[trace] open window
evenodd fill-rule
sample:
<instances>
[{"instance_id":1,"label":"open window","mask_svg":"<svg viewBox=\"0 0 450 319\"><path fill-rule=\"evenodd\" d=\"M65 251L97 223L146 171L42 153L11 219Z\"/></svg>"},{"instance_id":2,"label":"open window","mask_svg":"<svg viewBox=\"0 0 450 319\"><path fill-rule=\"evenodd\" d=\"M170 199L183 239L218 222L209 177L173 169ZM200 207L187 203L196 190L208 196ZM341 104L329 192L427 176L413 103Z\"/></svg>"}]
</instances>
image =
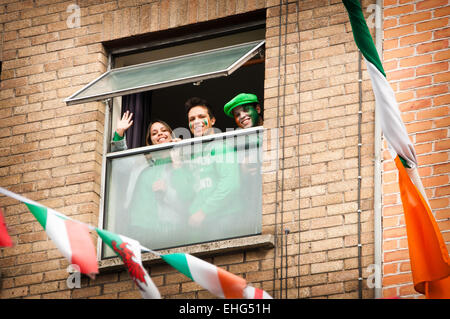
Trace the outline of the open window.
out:
<instances>
[{"instance_id":1,"label":"open window","mask_svg":"<svg viewBox=\"0 0 450 319\"><path fill-rule=\"evenodd\" d=\"M110 69L105 73L65 100L68 105L103 100L107 101L105 128L105 152L103 157L101 215L100 225L104 228L136 239L148 248L156 250L245 236L260 234L262 226L262 188L261 175L263 128L259 127L237 131L235 121L224 114L223 107L231 98L240 93L252 93L258 96L261 106L264 99L264 50L265 26L264 21L248 21L240 25L232 23L216 29L200 26L201 31L184 33L167 39L163 36L146 44L136 43L135 49L113 48L110 57ZM181 133L183 140L179 142L147 146L144 137L150 120L161 119L168 123L175 132L189 132L184 104L187 99L196 96L207 100L212 107L216 123L217 134L194 138ZM140 103L140 114L135 114L134 132L127 131L128 150L111 152L110 144L117 120L125 109ZM200 209L209 217L195 226L187 220ZM115 255L104 245L101 252L102 258ZM159 182L164 191L155 190L154 182ZM132 134L138 135L137 142L133 144L130 138Z\"/></svg>"},{"instance_id":2,"label":"open window","mask_svg":"<svg viewBox=\"0 0 450 319\"><path fill-rule=\"evenodd\" d=\"M264 44L264 40L249 42L236 45L159 60L110 70L65 100L68 105L81 103L152 90L178 85L186 83L191 83L229 75L238 69L259 52Z\"/></svg>"}]
</instances>

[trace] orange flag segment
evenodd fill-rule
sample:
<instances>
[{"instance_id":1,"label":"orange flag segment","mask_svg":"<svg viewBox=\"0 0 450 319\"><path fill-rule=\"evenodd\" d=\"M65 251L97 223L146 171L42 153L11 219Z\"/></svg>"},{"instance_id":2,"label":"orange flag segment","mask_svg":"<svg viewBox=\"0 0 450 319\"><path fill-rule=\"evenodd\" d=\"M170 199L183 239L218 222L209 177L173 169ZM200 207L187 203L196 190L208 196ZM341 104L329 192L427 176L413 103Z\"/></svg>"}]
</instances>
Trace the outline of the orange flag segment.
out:
<instances>
[{"instance_id":1,"label":"orange flag segment","mask_svg":"<svg viewBox=\"0 0 450 319\"><path fill-rule=\"evenodd\" d=\"M418 189L411 180L405 168L397 155L395 162L399 172L399 181L400 193L404 210L411 266L415 290L427 296L427 298L446 298L450 297L450 260L446 246L430 208Z\"/></svg>"}]
</instances>

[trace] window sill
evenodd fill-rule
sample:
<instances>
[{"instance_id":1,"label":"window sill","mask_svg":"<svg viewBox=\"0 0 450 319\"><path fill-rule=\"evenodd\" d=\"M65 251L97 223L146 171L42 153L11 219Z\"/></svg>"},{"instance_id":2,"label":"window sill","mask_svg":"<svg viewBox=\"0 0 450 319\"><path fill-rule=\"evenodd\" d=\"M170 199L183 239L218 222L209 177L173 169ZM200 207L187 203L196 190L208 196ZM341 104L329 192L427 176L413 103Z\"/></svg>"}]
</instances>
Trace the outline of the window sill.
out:
<instances>
[{"instance_id":1,"label":"window sill","mask_svg":"<svg viewBox=\"0 0 450 319\"><path fill-rule=\"evenodd\" d=\"M159 250L158 253L165 254L178 253L182 252L191 254L198 257L205 256L209 257L220 254L232 252L237 252L246 250L261 249L269 249L274 247L274 236L270 234L258 235L211 242L194 245L163 250ZM102 260L99 261L99 273L105 273L125 269L123 262L120 257L115 257ZM163 263L161 258L151 253L142 253L142 261L145 267L146 266Z\"/></svg>"}]
</instances>

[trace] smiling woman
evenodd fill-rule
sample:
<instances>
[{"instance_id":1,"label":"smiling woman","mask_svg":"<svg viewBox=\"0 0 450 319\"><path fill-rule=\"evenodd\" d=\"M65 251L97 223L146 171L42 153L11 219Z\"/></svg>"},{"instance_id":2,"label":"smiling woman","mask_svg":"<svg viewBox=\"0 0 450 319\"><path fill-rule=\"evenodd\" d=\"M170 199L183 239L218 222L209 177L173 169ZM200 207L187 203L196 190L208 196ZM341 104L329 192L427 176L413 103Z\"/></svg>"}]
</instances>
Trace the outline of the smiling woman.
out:
<instances>
[{"instance_id":1,"label":"smiling woman","mask_svg":"<svg viewBox=\"0 0 450 319\"><path fill-rule=\"evenodd\" d=\"M172 130L168 124L161 120L154 120L149 124L147 133L146 137L146 141L147 145L153 145L171 142L175 140L173 138L173 134Z\"/></svg>"}]
</instances>

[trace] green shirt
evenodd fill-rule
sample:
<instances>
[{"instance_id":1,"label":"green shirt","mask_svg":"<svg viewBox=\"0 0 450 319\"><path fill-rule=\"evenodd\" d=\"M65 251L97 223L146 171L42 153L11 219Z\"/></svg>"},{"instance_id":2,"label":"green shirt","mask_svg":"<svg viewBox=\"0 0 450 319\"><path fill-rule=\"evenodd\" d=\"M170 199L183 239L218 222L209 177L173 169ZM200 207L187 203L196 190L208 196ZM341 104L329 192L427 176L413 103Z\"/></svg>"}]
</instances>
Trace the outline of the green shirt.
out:
<instances>
[{"instance_id":1,"label":"green shirt","mask_svg":"<svg viewBox=\"0 0 450 319\"><path fill-rule=\"evenodd\" d=\"M217 215L234 214L239 212L241 208L239 197L240 183L239 166L234 148L225 144L219 143L217 141L203 144L201 152L192 156L191 164L191 168L194 179L194 184L195 198L190 207L189 211L191 215L201 210L207 215Z\"/></svg>"}]
</instances>

